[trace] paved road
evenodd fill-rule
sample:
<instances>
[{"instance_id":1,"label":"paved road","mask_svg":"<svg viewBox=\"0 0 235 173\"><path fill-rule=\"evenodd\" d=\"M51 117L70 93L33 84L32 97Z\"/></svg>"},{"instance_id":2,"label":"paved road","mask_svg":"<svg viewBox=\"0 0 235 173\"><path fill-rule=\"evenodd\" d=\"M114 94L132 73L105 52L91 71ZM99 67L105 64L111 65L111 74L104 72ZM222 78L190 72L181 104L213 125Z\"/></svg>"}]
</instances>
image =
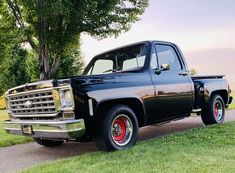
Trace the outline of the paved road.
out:
<instances>
[{"instance_id":1,"label":"paved road","mask_svg":"<svg viewBox=\"0 0 235 173\"><path fill-rule=\"evenodd\" d=\"M67 143L59 147L53 148L49 148L43 147L35 143L31 143L14 146L3 148L0 149L0 173L14 172L41 163L50 161L69 157L79 155L90 152L97 151L97 149L92 141L89 143ZM145 140L159 136L165 135L181 131L185 131L190 129L199 127L203 126L200 117L191 117L179 121L173 122L159 126L150 126L140 129L140 140ZM226 112L226 121L235 121L235 110L231 110Z\"/></svg>"}]
</instances>

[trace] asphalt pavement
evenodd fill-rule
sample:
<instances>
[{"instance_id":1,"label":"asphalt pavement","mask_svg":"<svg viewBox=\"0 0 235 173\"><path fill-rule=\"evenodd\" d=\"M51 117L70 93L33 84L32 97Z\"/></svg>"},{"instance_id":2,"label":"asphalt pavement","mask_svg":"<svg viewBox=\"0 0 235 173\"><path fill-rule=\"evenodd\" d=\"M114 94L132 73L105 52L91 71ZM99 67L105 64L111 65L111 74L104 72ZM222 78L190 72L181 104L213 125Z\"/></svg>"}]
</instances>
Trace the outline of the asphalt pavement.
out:
<instances>
[{"instance_id":1,"label":"asphalt pavement","mask_svg":"<svg viewBox=\"0 0 235 173\"><path fill-rule=\"evenodd\" d=\"M96 151L98 150L93 142L87 143L66 143L62 146L51 148L47 148L39 145L34 142L30 143L1 148L0 149L0 173L6 173L19 171L23 169L31 167L42 163L60 159L66 158ZM140 130L140 135L139 140L147 140L156 137L174 133L182 131L186 131L190 129L204 126L202 122L200 117L190 117L185 119L158 126L151 126L145 127ZM235 121L235 110L226 111L226 115L225 122L231 121Z\"/></svg>"}]
</instances>

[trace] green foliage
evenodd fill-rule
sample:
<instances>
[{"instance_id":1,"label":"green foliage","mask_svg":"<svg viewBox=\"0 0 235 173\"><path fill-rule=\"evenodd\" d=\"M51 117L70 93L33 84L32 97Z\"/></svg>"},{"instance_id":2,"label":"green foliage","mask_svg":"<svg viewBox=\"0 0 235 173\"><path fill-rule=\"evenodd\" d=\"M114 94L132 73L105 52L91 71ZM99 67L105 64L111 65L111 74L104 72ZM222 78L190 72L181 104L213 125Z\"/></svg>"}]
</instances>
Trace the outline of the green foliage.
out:
<instances>
[{"instance_id":1,"label":"green foliage","mask_svg":"<svg viewBox=\"0 0 235 173\"><path fill-rule=\"evenodd\" d=\"M22 31L18 30L16 25L15 20L8 8L6 3L2 0L0 3L0 69L1 73L0 78L0 95L10 88L15 86L20 85L28 81L28 76L25 69L25 62L27 54L26 50L22 49L21 41L23 37Z\"/></svg>"},{"instance_id":2,"label":"green foliage","mask_svg":"<svg viewBox=\"0 0 235 173\"><path fill-rule=\"evenodd\" d=\"M0 110L7 108L6 107L5 100L3 96L0 96ZM0 114L0 116L1 116L1 115Z\"/></svg>"},{"instance_id":3,"label":"green foliage","mask_svg":"<svg viewBox=\"0 0 235 173\"><path fill-rule=\"evenodd\" d=\"M16 25L13 17L7 7L6 3L3 2L5 1L0 1L0 64L4 59L10 48L8 47L18 44L21 36L20 32L16 29Z\"/></svg>"},{"instance_id":4,"label":"green foliage","mask_svg":"<svg viewBox=\"0 0 235 173\"><path fill-rule=\"evenodd\" d=\"M61 78L68 77L72 76L81 75L82 72L85 64L84 63L83 57L80 55L82 55L80 51L76 49L72 49L68 52L67 52L63 55L62 56L60 64L60 68L57 71L55 75L56 75L56 78Z\"/></svg>"},{"instance_id":5,"label":"green foliage","mask_svg":"<svg viewBox=\"0 0 235 173\"><path fill-rule=\"evenodd\" d=\"M28 51L28 55L26 61L26 69L27 73L29 76L30 77L30 81L38 81L39 79L39 63L36 53L32 51Z\"/></svg>"},{"instance_id":6,"label":"green foliage","mask_svg":"<svg viewBox=\"0 0 235 173\"><path fill-rule=\"evenodd\" d=\"M235 92L232 92L231 96L233 97L233 100L231 104L230 104L228 109L235 109Z\"/></svg>"},{"instance_id":7,"label":"green foliage","mask_svg":"<svg viewBox=\"0 0 235 173\"><path fill-rule=\"evenodd\" d=\"M25 60L27 53L24 49L20 48L20 46L16 45L11 46L6 49L8 51L7 52L3 58L3 60L0 65L0 69L1 73L0 78L0 92L1 94L8 90L9 88L14 87L18 85L20 85L29 81L29 78L26 71L25 67L26 65Z\"/></svg>"},{"instance_id":8,"label":"green foliage","mask_svg":"<svg viewBox=\"0 0 235 173\"><path fill-rule=\"evenodd\" d=\"M194 69L190 69L190 74L191 76L195 76L197 73L198 72Z\"/></svg>"},{"instance_id":9,"label":"green foliage","mask_svg":"<svg viewBox=\"0 0 235 173\"><path fill-rule=\"evenodd\" d=\"M73 76L80 75L83 70L84 66L84 61L81 53L78 49L74 48L75 49L71 49L63 55L62 56L60 63L60 67L57 71L55 75L56 78L63 78ZM30 51L26 61L26 66L27 74L29 75L30 79L30 81L35 81L39 80L39 62L37 56L34 52Z\"/></svg>"},{"instance_id":10,"label":"green foliage","mask_svg":"<svg viewBox=\"0 0 235 173\"><path fill-rule=\"evenodd\" d=\"M52 172L63 173L85 172L94 173L105 173L117 172L139 173L148 172L153 173L157 172L162 173L174 172L175 173L185 173L189 172L198 173L229 172L235 172L235 122L234 122L219 126L218 125L190 130L187 132L179 133L153 139L146 141L138 142L136 146L124 151L112 152L111 153L101 152L89 153L84 155L56 161L37 166L22 172L27 173L48 173Z\"/></svg>"},{"instance_id":11,"label":"green foliage","mask_svg":"<svg viewBox=\"0 0 235 173\"><path fill-rule=\"evenodd\" d=\"M116 36L122 32L130 29L132 23L139 20L139 16L143 13L148 4L148 0L128 0L124 1L114 0L82 0L84 1L76 0L59 0L44 1L40 0L38 1L24 0L14 4L22 7L21 12L23 20L32 26L30 28L28 25L27 29L32 29L30 34L35 34L36 38L40 38L44 37L48 39L42 41L45 41L50 45L54 45L53 49L66 45L72 41L76 40L82 32L86 32L94 36L98 36L99 38L103 38L112 35ZM46 30L46 32L42 32Z\"/></svg>"}]
</instances>

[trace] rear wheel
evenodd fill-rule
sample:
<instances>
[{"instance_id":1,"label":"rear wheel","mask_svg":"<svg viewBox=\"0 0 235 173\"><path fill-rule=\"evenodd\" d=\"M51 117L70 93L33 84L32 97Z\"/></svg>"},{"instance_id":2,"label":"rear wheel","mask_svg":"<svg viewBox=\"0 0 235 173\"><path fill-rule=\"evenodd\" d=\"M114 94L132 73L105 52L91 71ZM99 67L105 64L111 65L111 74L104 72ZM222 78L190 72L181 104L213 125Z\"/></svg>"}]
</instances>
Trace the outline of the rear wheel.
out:
<instances>
[{"instance_id":1,"label":"rear wheel","mask_svg":"<svg viewBox=\"0 0 235 173\"><path fill-rule=\"evenodd\" d=\"M38 138L34 138L34 141L40 145L48 147L60 146L61 145L65 142L63 141L57 141L45 139Z\"/></svg>"},{"instance_id":2,"label":"rear wheel","mask_svg":"<svg viewBox=\"0 0 235 173\"><path fill-rule=\"evenodd\" d=\"M138 122L136 118L135 113L128 107L124 105L116 105L105 113L104 114L102 120L101 122L100 120L98 131L95 140L97 147L101 150L105 151L122 150L128 148L132 146L136 143L138 135L139 129Z\"/></svg>"},{"instance_id":3,"label":"rear wheel","mask_svg":"<svg viewBox=\"0 0 235 173\"><path fill-rule=\"evenodd\" d=\"M211 100L208 106L205 106L207 107L203 109L201 117L203 122L205 125L218 124L222 124L224 120L225 114L225 105L223 100L221 96L219 95L216 95L212 96Z\"/></svg>"}]
</instances>

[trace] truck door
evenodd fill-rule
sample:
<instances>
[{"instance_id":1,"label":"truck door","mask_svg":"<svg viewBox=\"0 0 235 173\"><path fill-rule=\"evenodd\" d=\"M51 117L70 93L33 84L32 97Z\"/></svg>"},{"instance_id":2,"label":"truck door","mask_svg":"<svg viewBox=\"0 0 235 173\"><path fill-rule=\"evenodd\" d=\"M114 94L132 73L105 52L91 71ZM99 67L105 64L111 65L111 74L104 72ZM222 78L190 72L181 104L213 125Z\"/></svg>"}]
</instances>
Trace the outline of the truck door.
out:
<instances>
[{"instance_id":1,"label":"truck door","mask_svg":"<svg viewBox=\"0 0 235 173\"><path fill-rule=\"evenodd\" d=\"M193 88L193 84L191 78L188 74L184 65L184 61L181 58L181 56L177 49L174 45L162 44L155 44L152 49L150 65L150 71L152 79L155 89L156 96L154 100L154 107L151 108L151 112L150 118L152 122L158 122L166 120L185 116L189 115L192 109L194 97Z\"/></svg>"}]
</instances>

